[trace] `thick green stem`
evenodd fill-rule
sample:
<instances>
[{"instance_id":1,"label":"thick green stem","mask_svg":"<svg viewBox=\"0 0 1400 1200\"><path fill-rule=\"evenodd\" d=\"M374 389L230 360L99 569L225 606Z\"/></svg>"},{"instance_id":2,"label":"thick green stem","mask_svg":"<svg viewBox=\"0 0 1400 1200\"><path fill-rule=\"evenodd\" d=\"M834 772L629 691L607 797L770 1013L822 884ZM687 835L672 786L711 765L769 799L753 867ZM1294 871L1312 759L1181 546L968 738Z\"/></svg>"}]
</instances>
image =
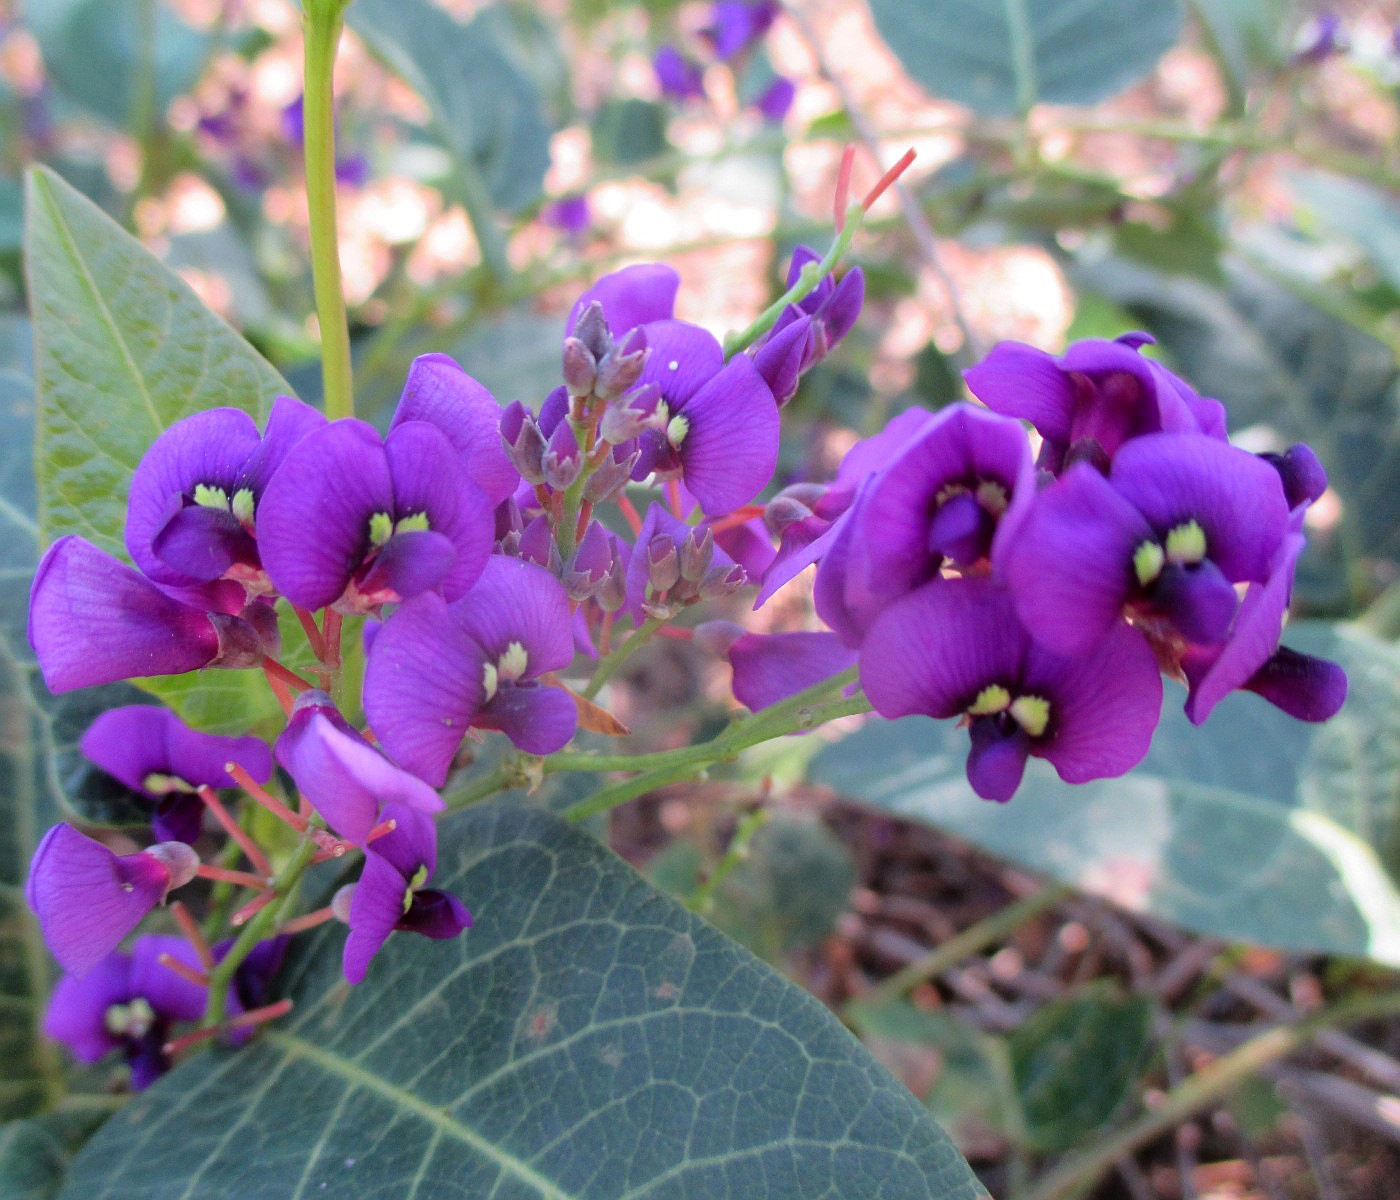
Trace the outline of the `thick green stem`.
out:
<instances>
[{"instance_id":1,"label":"thick green stem","mask_svg":"<svg viewBox=\"0 0 1400 1200\"><path fill-rule=\"evenodd\" d=\"M326 414L333 419L349 417L354 413L349 334L339 261L336 204L333 68L343 26L344 0L306 0L304 131L306 187L307 191L314 292L321 339L322 372Z\"/></svg>"},{"instance_id":2,"label":"thick green stem","mask_svg":"<svg viewBox=\"0 0 1400 1200\"><path fill-rule=\"evenodd\" d=\"M207 1028L218 1026L225 1018L228 990L237 969L258 943L274 929L299 885L302 876L314 857L317 849L317 843L307 834L273 884L278 897L258 911L246 924L224 958L211 971L207 1007L203 1025Z\"/></svg>"},{"instance_id":3,"label":"thick green stem","mask_svg":"<svg viewBox=\"0 0 1400 1200\"><path fill-rule=\"evenodd\" d=\"M1400 1014L1400 994L1344 1000L1315 1016L1292 1025L1272 1028L1225 1054L1172 1089L1155 1109L1091 1149L1067 1158L1015 1200L1062 1200L1082 1194L1120 1159L1152 1141L1218 1101L1248 1079L1305 1045L1318 1033L1328 1028Z\"/></svg>"},{"instance_id":4,"label":"thick green stem","mask_svg":"<svg viewBox=\"0 0 1400 1200\"><path fill-rule=\"evenodd\" d=\"M582 694L585 699L594 699L606 681L639 649L647 642L663 622L655 617L648 619L625 641L601 659L592 677Z\"/></svg>"}]
</instances>

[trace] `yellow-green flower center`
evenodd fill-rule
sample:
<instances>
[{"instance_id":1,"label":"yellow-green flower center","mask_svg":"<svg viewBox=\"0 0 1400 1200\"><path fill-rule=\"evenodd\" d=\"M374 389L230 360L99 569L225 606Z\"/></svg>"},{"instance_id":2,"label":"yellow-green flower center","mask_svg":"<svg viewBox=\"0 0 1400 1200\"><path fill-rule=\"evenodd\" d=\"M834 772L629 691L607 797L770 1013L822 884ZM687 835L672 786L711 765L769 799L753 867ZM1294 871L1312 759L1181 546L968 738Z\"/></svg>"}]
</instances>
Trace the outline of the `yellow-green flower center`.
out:
<instances>
[{"instance_id":1,"label":"yellow-green flower center","mask_svg":"<svg viewBox=\"0 0 1400 1200\"><path fill-rule=\"evenodd\" d=\"M150 772L142 780L142 786L146 791L158 795L164 795L177 792L186 793L192 793L196 791L195 787L176 775L158 772Z\"/></svg>"},{"instance_id":2,"label":"yellow-green flower center","mask_svg":"<svg viewBox=\"0 0 1400 1200\"><path fill-rule=\"evenodd\" d=\"M394 521L388 512L377 512L371 516L369 524L370 541L374 547L383 547L395 533L430 530L430 522L426 512L414 513Z\"/></svg>"},{"instance_id":3,"label":"yellow-green flower center","mask_svg":"<svg viewBox=\"0 0 1400 1200\"><path fill-rule=\"evenodd\" d=\"M193 494L195 504L202 507L220 509L229 509L229 500L226 491L220 487L201 483L196 485Z\"/></svg>"},{"instance_id":4,"label":"yellow-green flower center","mask_svg":"<svg viewBox=\"0 0 1400 1200\"><path fill-rule=\"evenodd\" d=\"M1032 738L1041 737L1049 726L1051 704L1046 698L1034 695L1013 696L1009 689L999 684L993 684L985 687L978 693L972 704L965 710L968 717L975 718L1006 714Z\"/></svg>"},{"instance_id":5,"label":"yellow-green flower center","mask_svg":"<svg viewBox=\"0 0 1400 1200\"><path fill-rule=\"evenodd\" d=\"M126 1004L115 1004L108 1007L104 1015L104 1025L109 1033L117 1037L142 1038L155 1023L156 1015L152 1007L147 1000L141 997L136 997Z\"/></svg>"},{"instance_id":6,"label":"yellow-green flower center","mask_svg":"<svg viewBox=\"0 0 1400 1200\"><path fill-rule=\"evenodd\" d=\"M485 699L489 701L496 693L501 682L513 682L524 676L529 664L528 653L520 641L511 641L505 651L495 663L488 662L483 665L483 680Z\"/></svg>"},{"instance_id":7,"label":"yellow-green flower center","mask_svg":"<svg viewBox=\"0 0 1400 1200\"><path fill-rule=\"evenodd\" d=\"M1194 519L1172 528L1165 539L1165 552L1168 562L1179 565L1194 565L1204 560L1207 553L1207 540L1203 529Z\"/></svg>"}]
</instances>

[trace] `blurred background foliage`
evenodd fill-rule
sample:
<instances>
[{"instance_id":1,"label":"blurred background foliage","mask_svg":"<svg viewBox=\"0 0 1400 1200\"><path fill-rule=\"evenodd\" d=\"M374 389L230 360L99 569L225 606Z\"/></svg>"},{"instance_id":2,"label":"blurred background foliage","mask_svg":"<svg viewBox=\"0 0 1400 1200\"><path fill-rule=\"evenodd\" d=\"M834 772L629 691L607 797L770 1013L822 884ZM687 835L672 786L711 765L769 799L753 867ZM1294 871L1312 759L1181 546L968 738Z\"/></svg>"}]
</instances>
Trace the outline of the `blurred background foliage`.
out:
<instances>
[{"instance_id":1,"label":"blurred background foliage","mask_svg":"<svg viewBox=\"0 0 1400 1200\"><path fill-rule=\"evenodd\" d=\"M1337 1034L1300 1063L1269 1062L1244 1088L1207 1097L1165 1136L1146 1122L1158 1098L1268 1023L1391 986L1400 958L1400 703L1400 70L1400 4L1277 0L796 0L752 43L724 58L709 32L713 5L671 0L354 0L337 74L341 240L360 412L384 421L414 355L447 350L505 400L539 401L556 382L562 315L588 281L626 262L665 259L682 272L681 315L723 332L779 294L792 246L826 244L837 163L845 143L859 145L858 190L910 145L920 157L856 243L870 286L861 324L788 407L780 483L828 476L848 446L909 405L942 406L965 396L959 372L1004 337L1056 349L1070 339L1147 329L1161 358L1229 407L1235 440L1256 451L1308 440L1327 464L1333 487L1313 511L1294 604L1298 644L1345 661L1355 697L1334 725L1304 730L1237 696L1200 732L1171 710L1149 761L1129 778L1071 791L1041 771L1009 810L972 799L945 734L918 720L845 729L761 748L704 782L645 798L613 819L613 843L670 890L832 1003L941 1118L998 1196L1056 1197L1053 1157L1127 1133L1098 1196L1375 1196L1400 1191L1400 1030L1377 1025L1361 1041ZM35 552L30 439L33 387L22 255L24 167L45 163L141 239L314 403L320 386L301 182L299 12L289 0L31 0L0 4L0 396L6 411L2 632L6 674L29 670L19 623ZM665 642L631 666L615 708L641 740L672 745L715 729L725 683L691 646ZM93 816L101 803L74 781L72 713L41 702L1 749L8 783ZM51 1129L10 1126L0 1140L0 1181L12 1178L64 1143ZM676 96L652 64L668 45L699 69L699 94ZM760 613L764 629L812 627L801 595ZM5 1092L5 1113L23 1112L33 1096ZM790 108L771 101L779 80L793 83ZM5 853L6 879L18 882L23 858Z\"/></svg>"}]
</instances>

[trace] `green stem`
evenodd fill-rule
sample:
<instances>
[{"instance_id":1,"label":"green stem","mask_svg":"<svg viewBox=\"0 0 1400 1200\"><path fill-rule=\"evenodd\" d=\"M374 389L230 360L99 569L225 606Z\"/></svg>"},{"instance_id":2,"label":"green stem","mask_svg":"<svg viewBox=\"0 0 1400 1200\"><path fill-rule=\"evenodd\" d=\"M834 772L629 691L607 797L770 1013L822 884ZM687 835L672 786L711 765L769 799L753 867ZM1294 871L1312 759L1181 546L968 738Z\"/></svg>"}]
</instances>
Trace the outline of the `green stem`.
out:
<instances>
[{"instance_id":1,"label":"green stem","mask_svg":"<svg viewBox=\"0 0 1400 1200\"><path fill-rule=\"evenodd\" d=\"M306 0L304 112L306 189L308 200L313 283L321 340L322 372L326 414L332 419L354 416L349 334L339 260L336 204L333 68L343 26L344 0Z\"/></svg>"},{"instance_id":2,"label":"green stem","mask_svg":"<svg viewBox=\"0 0 1400 1200\"><path fill-rule=\"evenodd\" d=\"M542 761L547 774L556 769L617 769L643 772L632 778L607 786L562 811L565 818L577 821L608 810L646 792L692 777L717 762L734 758L745 749L790 733L812 729L836 718L871 711L864 695L825 701L826 697L855 681L857 668L853 668L749 717L736 719L710 741L676 750L631 756L600 756L572 755L557 767L553 757ZM601 768L591 764L622 759L626 765Z\"/></svg>"},{"instance_id":3,"label":"green stem","mask_svg":"<svg viewBox=\"0 0 1400 1200\"><path fill-rule=\"evenodd\" d=\"M724 354L727 359L744 350L769 331L790 304L798 303L814 290L821 280L832 272L849 249L852 241L865 216L864 210L856 203L848 208L844 224L821 261L804 267L795 283L744 330L727 335L724 341Z\"/></svg>"},{"instance_id":4,"label":"green stem","mask_svg":"<svg viewBox=\"0 0 1400 1200\"><path fill-rule=\"evenodd\" d=\"M509 279L510 271L506 242L498 224L490 195L479 173L469 163L459 163L455 175L458 185L458 192L481 253L482 265L495 282L504 282Z\"/></svg>"},{"instance_id":5,"label":"green stem","mask_svg":"<svg viewBox=\"0 0 1400 1200\"><path fill-rule=\"evenodd\" d=\"M454 809L471 805L487 799L499 792L516 785L516 775L503 763L495 767L482 776L472 781L460 789L450 789L443 797L448 807Z\"/></svg>"},{"instance_id":6,"label":"green stem","mask_svg":"<svg viewBox=\"0 0 1400 1200\"><path fill-rule=\"evenodd\" d=\"M1072 893L1073 889L1065 885L1054 884L1013 903L969 927L888 978L861 1000L863 1004L873 1007L896 1000L920 984L935 978L960 962L1005 939L1023 924L1049 910Z\"/></svg>"},{"instance_id":7,"label":"green stem","mask_svg":"<svg viewBox=\"0 0 1400 1200\"><path fill-rule=\"evenodd\" d=\"M238 967L259 942L272 930L293 898L302 876L314 857L317 849L316 843L310 836L306 836L273 884L279 898L262 907L246 924L225 956L210 973L209 994L203 1026L210 1029L224 1021L229 986Z\"/></svg>"},{"instance_id":8,"label":"green stem","mask_svg":"<svg viewBox=\"0 0 1400 1200\"><path fill-rule=\"evenodd\" d=\"M1172 1089L1155 1109L1091 1149L1065 1159L1016 1200L1061 1200L1082 1194L1112 1167L1113 1163L1159 1137L1216 1102L1251 1077L1302 1047L1318 1033L1333 1027L1400 1014L1400 994L1344 1000L1317 1015L1291 1025L1272 1028L1256 1036L1216 1060Z\"/></svg>"},{"instance_id":9,"label":"green stem","mask_svg":"<svg viewBox=\"0 0 1400 1200\"><path fill-rule=\"evenodd\" d=\"M582 694L585 699L594 699L608 679L643 645L647 642L663 622L658 618L649 618L622 643L601 659L591 679Z\"/></svg>"},{"instance_id":10,"label":"green stem","mask_svg":"<svg viewBox=\"0 0 1400 1200\"><path fill-rule=\"evenodd\" d=\"M702 915L707 915L713 910L718 890L725 880L747 856L753 839L762 827L768 823L772 814L770 809L760 808L744 816L737 827L725 855L688 901L688 907Z\"/></svg>"}]
</instances>

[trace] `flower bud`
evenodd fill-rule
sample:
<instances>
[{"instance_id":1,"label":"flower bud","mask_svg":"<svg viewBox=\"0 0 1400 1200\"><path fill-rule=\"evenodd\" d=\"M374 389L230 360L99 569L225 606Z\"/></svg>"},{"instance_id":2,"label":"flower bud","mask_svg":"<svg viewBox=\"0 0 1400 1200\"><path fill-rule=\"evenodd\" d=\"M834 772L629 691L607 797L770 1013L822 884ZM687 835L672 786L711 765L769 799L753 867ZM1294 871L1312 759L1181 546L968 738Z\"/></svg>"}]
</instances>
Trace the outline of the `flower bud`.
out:
<instances>
[{"instance_id":1,"label":"flower bud","mask_svg":"<svg viewBox=\"0 0 1400 1200\"><path fill-rule=\"evenodd\" d=\"M542 465L544 482L556 491L564 491L576 481L583 467L583 457L571 425L567 420L561 420L554 431L543 456Z\"/></svg>"},{"instance_id":2,"label":"flower bud","mask_svg":"<svg viewBox=\"0 0 1400 1200\"><path fill-rule=\"evenodd\" d=\"M825 485L814 483L797 483L783 489L766 506L763 517L766 529L775 536L780 536L789 524L812 517L815 507L827 490Z\"/></svg>"},{"instance_id":3,"label":"flower bud","mask_svg":"<svg viewBox=\"0 0 1400 1200\"><path fill-rule=\"evenodd\" d=\"M144 852L164 865L170 873L170 881L167 890L173 890L183 886L194 879L200 863L199 857L192 847L180 841L170 841L153 844Z\"/></svg>"},{"instance_id":4,"label":"flower bud","mask_svg":"<svg viewBox=\"0 0 1400 1200\"><path fill-rule=\"evenodd\" d=\"M500 428L507 455L526 483L534 485L544 481L542 461L546 448L546 442L534 417L524 405L517 401L506 408L502 414Z\"/></svg>"},{"instance_id":5,"label":"flower bud","mask_svg":"<svg viewBox=\"0 0 1400 1200\"><path fill-rule=\"evenodd\" d=\"M686 537L679 550L679 568L681 577L690 582L697 584L702 581L709 567L713 553L714 539L712 531L707 527L702 531L693 532ZM700 534L697 540L696 532Z\"/></svg>"},{"instance_id":6,"label":"flower bud","mask_svg":"<svg viewBox=\"0 0 1400 1200\"><path fill-rule=\"evenodd\" d=\"M562 373L569 394L573 396L588 396L592 394L597 376L597 361L585 343L576 337L567 337L563 343Z\"/></svg>"},{"instance_id":7,"label":"flower bud","mask_svg":"<svg viewBox=\"0 0 1400 1200\"><path fill-rule=\"evenodd\" d=\"M585 484L584 498L595 505L610 499L626 485L640 457L640 451L634 450L631 454L620 461L610 456L594 473Z\"/></svg>"},{"instance_id":8,"label":"flower bud","mask_svg":"<svg viewBox=\"0 0 1400 1200\"><path fill-rule=\"evenodd\" d=\"M572 337L582 344L592 355L596 363L600 362L613 348L613 339L602 310L601 303L592 300L582 312L575 324Z\"/></svg>"},{"instance_id":9,"label":"flower bud","mask_svg":"<svg viewBox=\"0 0 1400 1200\"><path fill-rule=\"evenodd\" d=\"M655 384L648 384L631 393L623 399L610 404L603 414L599 434L607 441L616 445L635 439L644 429L649 428L654 421L662 403L660 390Z\"/></svg>"},{"instance_id":10,"label":"flower bud","mask_svg":"<svg viewBox=\"0 0 1400 1200\"><path fill-rule=\"evenodd\" d=\"M350 924L350 908L356 885L352 882L338 889L334 894L330 903L330 907L335 919L346 925Z\"/></svg>"},{"instance_id":11,"label":"flower bud","mask_svg":"<svg viewBox=\"0 0 1400 1200\"><path fill-rule=\"evenodd\" d=\"M518 555L523 559L547 568L557 575L562 564L557 546L554 540L553 531L546 517L541 515L530 522L521 533L518 545Z\"/></svg>"},{"instance_id":12,"label":"flower bud","mask_svg":"<svg viewBox=\"0 0 1400 1200\"><path fill-rule=\"evenodd\" d=\"M280 646L274 627L269 631L260 613L253 612L255 605L249 605L244 614L254 616L256 625L243 617L211 612L207 616L217 635L218 652L208 666L230 669L242 669L259 666L265 656L276 657Z\"/></svg>"},{"instance_id":13,"label":"flower bud","mask_svg":"<svg viewBox=\"0 0 1400 1200\"><path fill-rule=\"evenodd\" d=\"M647 577L649 589L658 593L664 592L676 584L680 577L680 568L679 555L675 544L668 536L653 537L646 549L648 572Z\"/></svg>"},{"instance_id":14,"label":"flower bud","mask_svg":"<svg viewBox=\"0 0 1400 1200\"><path fill-rule=\"evenodd\" d=\"M699 587L699 594L701 598L709 600L719 599L732 594L747 582L747 576L743 568L735 564L717 564L707 572Z\"/></svg>"},{"instance_id":15,"label":"flower bud","mask_svg":"<svg viewBox=\"0 0 1400 1200\"><path fill-rule=\"evenodd\" d=\"M614 550L613 562L607 574L597 589L593 598L595 603L606 613L615 613L621 609L626 601L626 573L623 563Z\"/></svg>"}]
</instances>

